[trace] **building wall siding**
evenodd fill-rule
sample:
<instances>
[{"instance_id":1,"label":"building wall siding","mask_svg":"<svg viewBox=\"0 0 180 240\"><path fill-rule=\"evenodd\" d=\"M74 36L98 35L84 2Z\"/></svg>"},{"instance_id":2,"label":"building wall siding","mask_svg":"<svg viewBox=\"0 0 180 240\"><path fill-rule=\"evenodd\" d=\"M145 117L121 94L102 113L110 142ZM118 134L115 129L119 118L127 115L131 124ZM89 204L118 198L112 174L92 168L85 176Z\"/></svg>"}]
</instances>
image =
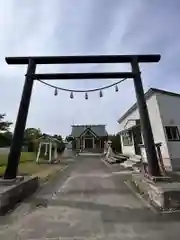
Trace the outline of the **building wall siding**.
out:
<instances>
[{"instance_id":1,"label":"building wall siding","mask_svg":"<svg viewBox=\"0 0 180 240\"><path fill-rule=\"evenodd\" d=\"M167 147L166 140L163 127L162 125L160 112L159 110L159 106L158 104L156 95L154 94L146 101L149 115L151 125L155 143L161 142L162 143L161 152L162 150L162 155L164 159L164 162L165 166L169 168L170 166L170 162L169 155ZM128 128L136 124L135 123L134 121L128 122L128 124L126 126L127 121L130 119L139 119L139 114L138 109L136 109L125 119L119 124L120 128L120 131L123 131L125 124L127 129ZM122 142L122 152L126 154L128 153L133 154L135 154L134 147L134 146L129 147L125 146L124 147Z\"/></svg>"},{"instance_id":2,"label":"building wall siding","mask_svg":"<svg viewBox=\"0 0 180 240\"><path fill-rule=\"evenodd\" d=\"M165 126L177 126L180 132L180 110L180 97L175 96L171 96L163 94L157 94L158 103L160 111L163 127L164 133L165 131ZM169 157L171 160L173 170L179 170L180 168L180 142L178 141L168 141L168 140L165 133L166 143L167 141L167 146L169 153Z\"/></svg>"},{"instance_id":3,"label":"building wall siding","mask_svg":"<svg viewBox=\"0 0 180 240\"><path fill-rule=\"evenodd\" d=\"M158 100L158 94L154 94L149 100L150 104L148 106L148 110L149 112L151 125L155 143L159 143L160 142L162 143L161 150L162 155L164 164L166 168L171 168L171 163L170 159L167 145L166 138L162 122L162 117L160 111L160 106Z\"/></svg>"},{"instance_id":4,"label":"building wall siding","mask_svg":"<svg viewBox=\"0 0 180 240\"><path fill-rule=\"evenodd\" d=\"M134 143L133 141L133 145L129 146L124 146L123 144L122 135L120 136L121 138L122 152L123 153L129 155L134 155L135 154Z\"/></svg>"},{"instance_id":5,"label":"building wall siding","mask_svg":"<svg viewBox=\"0 0 180 240\"><path fill-rule=\"evenodd\" d=\"M134 119L138 119L139 118L139 114L137 110L134 111L126 118L119 124L120 128L120 132L121 131L125 129L127 129L135 125L135 123ZM123 143L122 139L122 135L121 135L122 151L122 153L130 155L132 154L133 155L135 154L134 143L134 141L132 146L124 146ZM128 120L132 120L134 121L129 121ZM127 124L127 121L129 122Z\"/></svg>"}]
</instances>

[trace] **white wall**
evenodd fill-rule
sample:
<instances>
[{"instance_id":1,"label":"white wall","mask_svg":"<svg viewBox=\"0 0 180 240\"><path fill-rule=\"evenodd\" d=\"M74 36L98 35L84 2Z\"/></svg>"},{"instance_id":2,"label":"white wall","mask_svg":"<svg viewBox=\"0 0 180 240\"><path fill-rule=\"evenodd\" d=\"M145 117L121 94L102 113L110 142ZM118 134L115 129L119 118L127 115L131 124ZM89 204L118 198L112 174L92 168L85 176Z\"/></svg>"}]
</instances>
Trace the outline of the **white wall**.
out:
<instances>
[{"instance_id":1,"label":"white wall","mask_svg":"<svg viewBox=\"0 0 180 240\"><path fill-rule=\"evenodd\" d=\"M123 144L122 135L120 135L121 139L121 143L122 151L123 154L132 155L136 154L135 153L134 145L134 141L133 140L133 145L129 146L124 146Z\"/></svg>"},{"instance_id":2,"label":"white wall","mask_svg":"<svg viewBox=\"0 0 180 240\"><path fill-rule=\"evenodd\" d=\"M9 153L10 147L0 147L0 154L8 154Z\"/></svg>"},{"instance_id":3,"label":"white wall","mask_svg":"<svg viewBox=\"0 0 180 240\"><path fill-rule=\"evenodd\" d=\"M162 125L160 113L159 108L157 103L157 99L155 94L152 96L146 101L149 115L151 125L155 143L161 142L162 144L161 150L164 161L164 163L166 167L170 167L170 162L169 155L167 147L166 140L163 127ZM136 109L125 119L119 124L120 127L120 131L123 130L125 125L129 118L130 119L139 119L139 114L138 109ZM135 154L134 147L135 146L129 147L123 146L123 143L122 145L122 152L124 153L128 153ZM135 123L133 121L128 123L128 128L131 124L135 125Z\"/></svg>"},{"instance_id":4,"label":"white wall","mask_svg":"<svg viewBox=\"0 0 180 240\"><path fill-rule=\"evenodd\" d=\"M180 132L180 97L176 96L172 96L163 94L158 94L157 97L159 107L162 121L163 126L177 126L179 129ZM179 141L173 142L175 141L168 141L167 139L167 144L169 152L169 155L171 159L172 164L172 168L175 170L179 170L180 168L180 143Z\"/></svg>"},{"instance_id":5,"label":"white wall","mask_svg":"<svg viewBox=\"0 0 180 240\"><path fill-rule=\"evenodd\" d=\"M171 168L171 163L168 150L165 133L164 130L162 123L162 121L160 111L160 107L158 103L157 96L157 94L154 94L153 96L149 98L147 102L149 114L151 125L155 143L159 143L160 142L162 143L161 150L162 155L165 167Z\"/></svg>"},{"instance_id":6,"label":"white wall","mask_svg":"<svg viewBox=\"0 0 180 240\"><path fill-rule=\"evenodd\" d=\"M126 118L119 124L120 128L120 132L121 131L125 129L127 129L135 125L135 121L130 121L127 123L128 120L133 119L139 119L139 114L137 110L134 111L130 114L129 114L127 118ZM122 153L127 154L131 154L131 155L135 154L134 143L134 141L132 146L125 146L123 145L122 136L121 137L122 149Z\"/></svg>"}]
</instances>

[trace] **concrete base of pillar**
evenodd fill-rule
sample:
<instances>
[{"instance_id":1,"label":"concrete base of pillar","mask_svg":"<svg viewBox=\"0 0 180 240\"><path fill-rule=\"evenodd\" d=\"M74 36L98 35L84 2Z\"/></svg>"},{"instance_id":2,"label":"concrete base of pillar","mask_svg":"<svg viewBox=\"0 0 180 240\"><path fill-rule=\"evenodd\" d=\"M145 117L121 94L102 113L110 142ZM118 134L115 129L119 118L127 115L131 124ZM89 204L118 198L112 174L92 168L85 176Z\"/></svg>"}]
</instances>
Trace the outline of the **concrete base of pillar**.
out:
<instances>
[{"instance_id":1,"label":"concrete base of pillar","mask_svg":"<svg viewBox=\"0 0 180 240\"><path fill-rule=\"evenodd\" d=\"M19 178L11 180L8 181L8 180L1 179L0 190L0 215L3 215L10 210L16 206L16 204L22 201L26 198L31 195L35 192L39 185L39 179L36 177L25 177L19 181Z\"/></svg>"},{"instance_id":2,"label":"concrete base of pillar","mask_svg":"<svg viewBox=\"0 0 180 240\"><path fill-rule=\"evenodd\" d=\"M140 173L135 173L137 174L132 174L131 181L131 186L132 184L134 190L137 192L157 209L161 211L176 210L180 210L180 182L167 181L167 179L159 179L156 182L144 177L144 175Z\"/></svg>"},{"instance_id":3,"label":"concrete base of pillar","mask_svg":"<svg viewBox=\"0 0 180 240\"><path fill-rule=\"evenodd\" d=\"M8 179L0 178L0 186L5 185L9 186L8 185L16 184L24 180L24 176L17 176L16 178L12 179Z\"/></svg>"}]
</instances>

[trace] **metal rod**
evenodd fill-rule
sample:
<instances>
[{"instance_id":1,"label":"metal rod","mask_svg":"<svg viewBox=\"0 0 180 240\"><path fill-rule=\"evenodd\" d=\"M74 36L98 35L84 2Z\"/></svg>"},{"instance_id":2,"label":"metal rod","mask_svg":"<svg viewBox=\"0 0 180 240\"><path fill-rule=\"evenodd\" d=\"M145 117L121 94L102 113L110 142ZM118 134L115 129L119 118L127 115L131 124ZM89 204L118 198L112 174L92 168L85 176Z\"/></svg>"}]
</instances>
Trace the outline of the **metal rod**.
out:
<instances>
[{"instance_id":1,"label":"metal rod","mask_svg":"<svg viewBox=\"0 0 180 240\"><path fill-rule=\"evenodd\" d=\"M28 64L29 58L33 59L34 60L36 64L77 64L98 63L129 63L131 62L133 57L136 56L138 62L157 62L161 59L159 54L151 54L149 55L94 55L74 56L40 56L20 57L6 57L5 59L8 64Z\"/></svg>"},{"instance_id":2,"label":"metal rod","mask_svg":"<svg viewBox=\"0 0 180 240\"><path fill-rule=\"evenodd\" d=\"M134 58L131 64L132 68L132 71L135 75L134 80L134 84L139 112L140 118L141 127L144 141L144 144L146 152L148 162L148 166L149 174L152 176L160 176L160 171L158 163L158 160L155 147L153 135L151 126L148 112L146 102L144 95L144 92L139 68L138 59Z\"/></svg>"},{"instance_id":3,"label":"metal rod","mask_svg":"<svg viewBox=\"0 0 180 240\"><path fill-rule=\"evenodd\" d=\"M8 163L5 171L4 178L7 179L12 179L16 178L21 151L24 136L24 132L26 123L27 117L30 101L32 91L33 83L33 78L30 76L35 73L36 65L34 60L30 59L29 60L27 71L27 76L25 77L25 81L22 95L18 113L15 127L11 146L10 151L8 157Z\"/></svg>"},{"instance_id":4,"label":"metal rod","mask_svg":"<svg viewBox=\"0 0 180 240\"><path fill-rule=\"evenodd\" d=\"M59 79L100 79L117 78L133 78L134 76L135 75L131 72L119 72L121 73L115 72L104 72L102 73L60 73L42 74L33 74L33 78L36 79L46 80Z\"/></svg>"}]
</instances>

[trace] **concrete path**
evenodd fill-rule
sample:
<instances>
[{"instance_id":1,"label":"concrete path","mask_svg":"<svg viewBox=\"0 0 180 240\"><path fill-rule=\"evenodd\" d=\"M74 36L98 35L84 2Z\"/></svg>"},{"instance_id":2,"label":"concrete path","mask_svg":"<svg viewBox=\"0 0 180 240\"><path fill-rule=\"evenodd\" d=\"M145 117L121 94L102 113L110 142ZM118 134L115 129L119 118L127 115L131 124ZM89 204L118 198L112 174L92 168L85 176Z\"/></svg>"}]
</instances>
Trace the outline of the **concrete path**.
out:
<instances>
[{"instance_id":1,"label":"concrete path","mask_svg":"<svg viewBox=\"0 0 180 240\"><path fill-rule=\"evenodd\" d=\"M154 240L179 239L180 230L179 225L180 215L174 216L165 215L161 216L154 213L152 210L130 191L125 182L129 177L129 173L124 171L117 172L115 166L109 168L97 157L78 157L76 161L69 166L52 184L46 186L31 199L31 201L23 204L8 217L1 217L0 222L0 239L12 240L19 239L39 239L86 240L93 240L97 239L102 240L131 240L129 239L137 240L144 239L148 240L152 239Z\"/></svg>"}]
</instances>

